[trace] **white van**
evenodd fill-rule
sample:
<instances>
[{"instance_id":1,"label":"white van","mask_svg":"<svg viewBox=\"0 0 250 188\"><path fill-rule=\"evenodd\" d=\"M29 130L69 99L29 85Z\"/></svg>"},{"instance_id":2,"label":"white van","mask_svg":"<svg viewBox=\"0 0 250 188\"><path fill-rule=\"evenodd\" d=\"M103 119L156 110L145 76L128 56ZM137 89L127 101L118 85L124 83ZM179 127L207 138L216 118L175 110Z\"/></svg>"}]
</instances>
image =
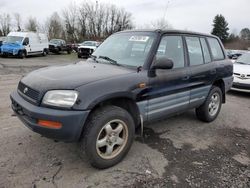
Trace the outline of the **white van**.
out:
<instances>
[{"instance_id":1,"label":"white van","mask_svg":"<svg viewBox=\"0 0 250 188\"><path fill-rule=\"evenodd\" d=\"M21 58L23 58L30 55L39 55L37 54L47 55L49 51L48 50L49 45L48 42L48 38L45 34L30 32L10 32L7 36L5 41L3 45L1 47L1 55L6 56L18 56Z\"/></svg>"}]
</instances>

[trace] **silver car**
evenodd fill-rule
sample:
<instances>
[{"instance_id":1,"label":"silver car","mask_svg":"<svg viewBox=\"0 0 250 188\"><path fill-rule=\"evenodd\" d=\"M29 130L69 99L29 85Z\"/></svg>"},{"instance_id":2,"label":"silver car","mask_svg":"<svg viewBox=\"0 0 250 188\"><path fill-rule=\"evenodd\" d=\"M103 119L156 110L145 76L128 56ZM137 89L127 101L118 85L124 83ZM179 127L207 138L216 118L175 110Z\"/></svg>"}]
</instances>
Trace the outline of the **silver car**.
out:
<instances>
[{"instance_id":1,"label":"silver car","mask_svg":"<svg viewBox=\"0 0 250 188\"><path fill-rule=\"evenodd\" d=\"M234 64L234 78L233 85L231 89L233 90L245 92L249 92L250 94L250 53L246 53L244 54L238 58Z\"/></svg>"}]
</instances>

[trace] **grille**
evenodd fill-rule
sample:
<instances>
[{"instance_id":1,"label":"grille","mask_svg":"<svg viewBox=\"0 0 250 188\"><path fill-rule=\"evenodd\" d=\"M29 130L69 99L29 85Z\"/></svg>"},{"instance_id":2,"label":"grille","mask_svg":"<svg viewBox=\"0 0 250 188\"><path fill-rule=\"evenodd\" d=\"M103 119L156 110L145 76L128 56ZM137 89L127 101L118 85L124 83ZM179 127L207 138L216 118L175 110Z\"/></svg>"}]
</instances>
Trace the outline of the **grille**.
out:
<instances>
[{"instance_id":1,"label":"grille","mask_svg":"<svg viewBox=\"0 0 250 188\"><path fill-rule=\"evenodd\" d=\"M39 92L27 86L21 82L19 82L18 88L19 92L21 92L23 96L27 97L32 100L32 101L37 103L39 98Z\"/></svg>"}]
</instances>

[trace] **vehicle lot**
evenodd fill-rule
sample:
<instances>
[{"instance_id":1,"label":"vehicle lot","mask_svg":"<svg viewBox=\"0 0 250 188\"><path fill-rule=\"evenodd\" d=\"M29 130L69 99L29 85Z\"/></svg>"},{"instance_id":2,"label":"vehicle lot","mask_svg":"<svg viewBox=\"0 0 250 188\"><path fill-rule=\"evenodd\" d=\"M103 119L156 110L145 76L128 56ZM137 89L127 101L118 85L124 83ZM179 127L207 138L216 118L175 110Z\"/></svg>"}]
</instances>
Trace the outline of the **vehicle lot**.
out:
<instances>
[{"instance_id":1,"label":"vehicle lot","mask_svg":"<svg viewBox=\"0 0 250 188\"><path fill-rule=\"evenodd\" d=\"M137 137L127 157L119 164L107 170L96 170L89 165L84 157L78 154L78 144L57 142L43 137L29 130L14 116L10 107L9 93L15 89L21 76L32 70L46 66L71 63L79 61L75 54L67 55L62 55L52 55L45 57L33 57L24 59L8 58L0 58L0 172L0 187L123 187L202 187L250 187L250 181L250 94L229 92L227 96L227 103L223 106L219 117L212 123L208 124L198 121L195 117L194 111L190 111L163 121L149 125L145 128L144 139Z\"/></svg>"}]
</instances>

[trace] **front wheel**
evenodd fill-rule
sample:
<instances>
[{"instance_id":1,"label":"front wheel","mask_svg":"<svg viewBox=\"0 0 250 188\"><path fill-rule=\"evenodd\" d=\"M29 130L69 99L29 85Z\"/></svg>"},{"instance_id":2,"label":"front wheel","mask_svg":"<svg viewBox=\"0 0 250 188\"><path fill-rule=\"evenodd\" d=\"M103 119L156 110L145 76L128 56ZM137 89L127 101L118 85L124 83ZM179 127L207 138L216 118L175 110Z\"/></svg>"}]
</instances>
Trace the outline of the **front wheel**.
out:
<instances>
[{"instance_id":1,"label":"front wheel","mask_svg":"<svg viewBox=\"0 0 250 188\"><path fill-rule=\"evenodd\" d=\"M206 100L200 107L196 109L196 114L197 118L201 120L202 121L207 122L211 122L216 119L220 111L222 103L222 92L220 88L213 85Z\"/></svg>"},{"instance_id":2,"label":"front wheel","mask_svg":"<svg viewBox=\"0 0 250 188\"><path fill-rule=\"evenodd\" d=\"M21 60L22 59L26 57L26 55L25 51L19 51L18 56Z\"/></svg>"},{"instance_id":3,"label":"front wheel","mask_svg":"<svg viewBox=\"0 0 250 188\"><path fill-rule=\"evenodd\" d=\"M131 146L134 138L134 134L135 128L133 119L129 113L125 110L119 107L115 106L107 106L99 109L92 113L86 125L83 133L82 148L86 154L92 166L102 169L107 168L113 166L121 161L125 157Z\"/></svg>"}]
</instances>

